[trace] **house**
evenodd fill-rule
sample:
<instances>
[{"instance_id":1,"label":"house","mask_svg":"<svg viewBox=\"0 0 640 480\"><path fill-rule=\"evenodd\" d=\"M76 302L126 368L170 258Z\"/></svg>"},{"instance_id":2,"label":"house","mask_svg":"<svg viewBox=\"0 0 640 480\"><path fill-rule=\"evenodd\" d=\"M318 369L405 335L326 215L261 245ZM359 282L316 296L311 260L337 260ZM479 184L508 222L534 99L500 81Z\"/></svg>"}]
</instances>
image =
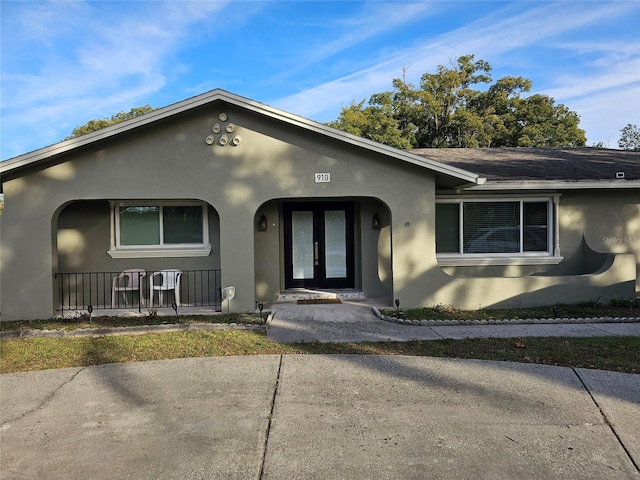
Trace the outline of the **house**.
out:
<instances>
[{"instance_id":1,"label":"house","mask_svg":"<svg viewBox=\"0 0 640 480\"><path fill-rule=\"evenodd\" d=\"M374 298L397 298L403 307L449 303L460 308L509 307L635 297L640 285L640 153L579 148L557 150L501 149L397 150L221 90L215 90L128 121L1 162L0 170L4 209L0 218L0 308L2 320L50 317L65 309L135 306L146 309L156 305L201 306L233 311L254 311L257 302L272 301L284 290L298 288L345 289ZM118 279L120 272L136 268L142 273ZM154 272L176 272L164 280Z\"/></svg>"}]
</instances>

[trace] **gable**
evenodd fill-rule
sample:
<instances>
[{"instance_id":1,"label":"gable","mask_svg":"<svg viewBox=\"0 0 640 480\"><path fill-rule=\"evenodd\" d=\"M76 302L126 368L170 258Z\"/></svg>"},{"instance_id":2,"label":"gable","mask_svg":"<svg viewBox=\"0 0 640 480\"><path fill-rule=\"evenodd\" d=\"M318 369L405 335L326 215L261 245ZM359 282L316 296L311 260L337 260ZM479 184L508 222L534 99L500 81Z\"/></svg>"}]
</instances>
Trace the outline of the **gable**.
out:
<instances>
[{"instance_id":1,"label":"gable","mask_svg":"<svg viewBox=\"0 0 640 480\"><path fill-rule=\"evenodd\" d=\"M457 167L437 162L406 151L400 150L349 134L327 126L218 89L154 111L119 124L79 137L68 140L1 162L0 167L3 182L22 176L28 172L34 171L64 162L73 154L89 148L97 148L104 143L112 143L143 129L151 129L169 120L178 120L189 112L204 108L216 108L224 110L226 104L257 115L263 119L280 123L283 127L296 129L305 135L323 138L346 148L354 148L428 170L434 173L437 183L451 187L480 183L484 180L478 175ZM202 141L206 143L208 135L203 135Z\"/></svg>"}]
</instances>

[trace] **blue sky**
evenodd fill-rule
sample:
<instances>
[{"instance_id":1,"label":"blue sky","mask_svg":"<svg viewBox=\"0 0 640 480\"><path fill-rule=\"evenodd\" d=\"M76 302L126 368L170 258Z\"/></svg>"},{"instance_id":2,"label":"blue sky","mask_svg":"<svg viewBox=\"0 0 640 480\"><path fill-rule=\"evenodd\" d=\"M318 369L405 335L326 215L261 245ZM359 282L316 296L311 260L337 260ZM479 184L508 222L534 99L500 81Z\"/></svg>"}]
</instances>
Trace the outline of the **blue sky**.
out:
<instances>
[{"instance_id":1,"label":"blue sky","mask_svg":"<svg viewBox=\"0 0 640 480\"><path fill-rule=\"evenodd\" d=\"M545 93L579 114L590 145L599 142L616 149L620 131L629 122L640 126L640 1L528 1L506 2L476 1L365 2L345 1L320 2L308 1L269 2L251 1L60 1L0 1L1 32L0 159L10 158L60 141L79 125L145 104L158 108L218 88L321 122L336 119L342 107L391 88L392 79L401 77L405 67L407 80L418 83L420 76L469 53L492 64L494 81L505 75L523 76L533 81L532 93Z\"/></svg>"}]
</instances>

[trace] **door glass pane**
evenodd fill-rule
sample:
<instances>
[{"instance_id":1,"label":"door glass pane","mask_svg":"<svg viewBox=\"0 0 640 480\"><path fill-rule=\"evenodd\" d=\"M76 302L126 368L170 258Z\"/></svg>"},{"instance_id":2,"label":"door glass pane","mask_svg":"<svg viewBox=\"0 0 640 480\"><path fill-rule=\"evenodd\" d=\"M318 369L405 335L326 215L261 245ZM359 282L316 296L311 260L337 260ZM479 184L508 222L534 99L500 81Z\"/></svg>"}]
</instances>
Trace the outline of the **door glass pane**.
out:
<instances>
[{"instance_id":1,"label":"door glass pane","mask_svg":"<svg viewBox=\"0 0 640 480\"><path fill-rule=\"evenodd\" d=\"M325 227L325 278L346 278L347 274L346 261L346 219L344 210L338 210L336 211L325 211L324 223Z\"/></svg>"},{"instance_id":2,"label":"door glass pane","mask_svg":"<svg viewBox=\"0 0 640 480\"><path fill-rule=\"evenodd\" d=\"M160 245L159 207L155 206L131 206L129 207L119 207L119 214L120 240L120 245Z\"/></svg>"},{"instance_id":3,"label":"door glass pane","mask_svg":"<svg viewBox=\"0 0 640 480\"><path fill-rule=\"evenodd\" d=\"M200 206L165 206L163 209L163 221L164 243L169 244L203 244L203 208Z\"/></svg>"},{"instance_id":4,"label":"door glass pane","mask_svg":"<svg viewBox=\"0 0 640 480\"><path fill-rule=\"evenodd\" d=\"M292 251L293 279L314 279L314 273L313 226L313 212L309 211L292 211Z\"/></svg>"}]
</instances>

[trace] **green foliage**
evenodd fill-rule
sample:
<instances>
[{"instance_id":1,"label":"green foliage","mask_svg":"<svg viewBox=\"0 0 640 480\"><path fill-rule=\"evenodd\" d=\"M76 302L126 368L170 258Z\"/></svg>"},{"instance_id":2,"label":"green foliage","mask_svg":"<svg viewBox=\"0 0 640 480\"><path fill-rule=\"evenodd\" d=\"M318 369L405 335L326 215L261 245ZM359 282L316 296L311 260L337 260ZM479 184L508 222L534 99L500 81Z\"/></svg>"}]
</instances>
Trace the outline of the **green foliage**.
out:
<instances>
[{"instance_id":1,"label":"green foliage","mask_svg":"<svg viewBox=\"0 0 640 480\"><path fill-rule=\"evenodd\" d=\"M575 304L561 304L537 307L524 308L504 309L460 310L450 305L438 305L409 309L403 312L405 318L415 320L496 320L557 318L640 317L640 301L633 299L614 299L608 302L601 302L601 296L594 300ZM382 312L390 316L396 315L393 310Z\"/></svg>"},{"instance_id":2,"label":"green foliage","mask_svg":"<svg viewBox=\"0 0 640 480\"><path fill-rule=\"evenodd\" d=\"M86 123L85 125L77 127L73 130L71 135L65 138L66 140L88 134L110 126L118 124L123 122L151 112L156 109L146 104L145 106L132 108L129 112L119 112L109 118L101 119L93 119Z\"/></svg>"},{"instance_id":3,"label":"green foliage","mask_svg":"<svg viewBox=\"0 0 640 480\"><path fill-rule=\"evenodd\" d=\"M578 127L579 116L549 96L537 94L525 98L522 94L530 91L532 83L527 78L506 76L492 84L491 66L483 60L475 61L474 55L465 55L458 58L452 67L438 66L436 73L426 73L422 75L419 87L399 79L392 80L393 90L372 95L367 106L364 100L342 109L339 118L327 125L399 148L491 147L506 146L541 147L582 146L586 143L585 132ZM483 89L474 87L485 85Z\"/></svg>"},{"instance_id":4,"label":"green foliage","mask_svg":"<svg viewBox=\"0 0 640 480\"><path fill-rule=\"evenodd\" d=\"M621 131L621 136L618 141L618 145L620 149L627 150L640 151L640 130L637 125L633 124L627 124Z\"/></svg>"},{"instance_id":5,"label":"green foliage","mask_svg":"<svg viewBox=\"0 0 640 480\"><path fill-rule=\"evenodd\" d=\"M345 131L352 134L401 149L406 149L411 148L411 145L403 133L398 122L393 115L390 104L382 105L378 108L371 106L365 107L363 101L359 103L353 103L348 107L344 108L339 119L328 123L329 126Z\"/></svg>"}]
</instances>

